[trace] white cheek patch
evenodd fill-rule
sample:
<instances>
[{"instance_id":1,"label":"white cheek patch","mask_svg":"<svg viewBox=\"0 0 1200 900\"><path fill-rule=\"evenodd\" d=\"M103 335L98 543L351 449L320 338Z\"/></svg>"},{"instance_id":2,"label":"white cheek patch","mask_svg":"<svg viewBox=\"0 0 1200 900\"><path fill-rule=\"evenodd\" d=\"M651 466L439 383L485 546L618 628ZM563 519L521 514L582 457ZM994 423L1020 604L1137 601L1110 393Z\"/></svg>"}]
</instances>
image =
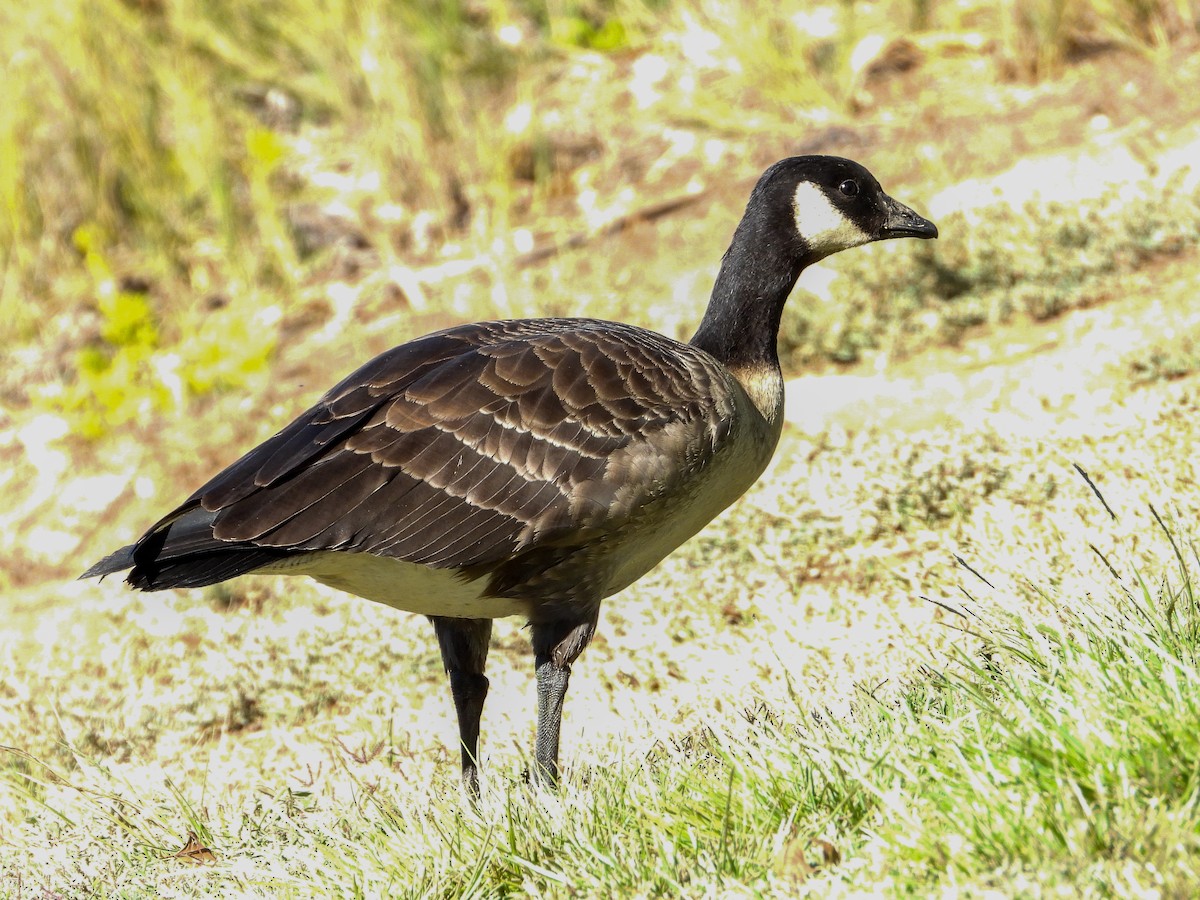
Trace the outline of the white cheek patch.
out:
<instances>
[{"instance_id":1,"label":"white cheek patch","mask_svg":"<svg viewBox=\"0 0 1200 900\"><path fill-rule=\"evenodd\" d=\"M849 248L869 243L872 238L834 206L822 190L812 182L802 182L797 185L794 197L794 213L797 232L817 255L825 256Z\"/></svg>"}]
</instances>

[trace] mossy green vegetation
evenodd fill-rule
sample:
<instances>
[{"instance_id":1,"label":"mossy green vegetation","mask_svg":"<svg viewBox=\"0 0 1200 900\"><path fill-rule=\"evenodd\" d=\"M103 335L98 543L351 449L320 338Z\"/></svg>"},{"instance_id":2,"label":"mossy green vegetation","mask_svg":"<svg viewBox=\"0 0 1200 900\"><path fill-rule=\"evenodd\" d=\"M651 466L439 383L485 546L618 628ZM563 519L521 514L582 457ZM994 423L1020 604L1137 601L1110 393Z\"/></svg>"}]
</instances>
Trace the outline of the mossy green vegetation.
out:
<instances>
[{"instance_id":1,"label":"mossy green vegetation","mask_svg":"<svg viewBox=\"0 0 1200 900\"><path fill-rule=\"evenodd\" d=\"M65 416L82 438L98 438L137 419L185 409L191 400L210 391L244 386L249 377L263 371L275 346L279 309L267 306L252 313L241 308L210 310L203 318L196 333L173 348L162 347L159 317L146 290L120 284L97 245L99 241L93 229L79 228L74 238L93 281L98 328L96 337L74 354L75 378L66 385L47 385L35 396L38 403Z\"/></svg>"}]
</instances>

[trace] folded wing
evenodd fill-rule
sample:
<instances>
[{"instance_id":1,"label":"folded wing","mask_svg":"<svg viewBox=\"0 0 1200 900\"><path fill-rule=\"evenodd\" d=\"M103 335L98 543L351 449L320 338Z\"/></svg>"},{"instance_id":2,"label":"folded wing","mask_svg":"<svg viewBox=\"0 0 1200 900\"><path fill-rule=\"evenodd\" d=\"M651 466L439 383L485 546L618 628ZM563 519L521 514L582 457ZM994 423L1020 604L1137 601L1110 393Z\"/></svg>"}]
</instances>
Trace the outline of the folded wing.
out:
<instances>
[{"instance_id":1,"label":"folded wing","mask_svg":"<svg viewBox=\"0 0 1200 900\"><path fill-rule=\"evenodd\" d=\"M110 572L132 550L131 584L160 587L170 566L169 584L212 583L288 555L317 550L361 551L446 569L487 565L568 537L575 541L617 524L647 498L667 489L663 473L685 476L689 459L720 441L733 404L727 379L708 357L687 346L630 326L587 320L551 319L484 323L450 329L389 350L352 374L294 422L217 475L132 547L111 556ZM197 572L185 583L189 562Z\"/></svg>"}]
</instances>

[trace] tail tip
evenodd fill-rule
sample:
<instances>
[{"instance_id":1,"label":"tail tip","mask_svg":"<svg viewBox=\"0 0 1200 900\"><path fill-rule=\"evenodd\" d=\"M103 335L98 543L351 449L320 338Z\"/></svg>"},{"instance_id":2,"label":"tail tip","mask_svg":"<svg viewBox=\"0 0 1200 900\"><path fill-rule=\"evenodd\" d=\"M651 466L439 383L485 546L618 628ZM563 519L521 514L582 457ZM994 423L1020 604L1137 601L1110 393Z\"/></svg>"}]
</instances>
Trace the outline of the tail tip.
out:
<instances>
[{"instance_id":1,"label":"tail tip","mask_svg":"<svg viewBox=\"0 0 1200 900\"><path fill-rule=\"evenodd\" d=\"M115 574L134 567L133 550L133 545L128 545L106 556L94 564L79 576L77 580L84 580L96 577L102 578L108 575Z\"/></svg>"}]
</instances>

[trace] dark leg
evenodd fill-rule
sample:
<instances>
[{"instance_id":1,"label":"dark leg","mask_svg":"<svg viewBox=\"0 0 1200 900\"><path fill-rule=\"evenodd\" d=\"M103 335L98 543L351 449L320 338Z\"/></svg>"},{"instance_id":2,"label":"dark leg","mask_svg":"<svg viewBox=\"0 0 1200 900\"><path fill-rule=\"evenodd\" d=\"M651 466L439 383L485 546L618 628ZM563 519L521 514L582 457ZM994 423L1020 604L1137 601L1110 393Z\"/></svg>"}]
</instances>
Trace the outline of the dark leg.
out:
<instances>
[{"instance_id":1,"label":"dark leg","mask_svg":"<svg viewBox=\"0 0 1200 900\"><path fill-rule=\"evenodd\" d=\"M577 658L595 633L598 615L598 608L590 611L587 618L532 624L538 695L538 715L535 754L536 759L534 780L552 787L558 782L558 754L563 703L569 680L571 663Z\"/></svg>"},{"instance_id":2,"label":"dark leg","mask_svg":"<svg viewBox=\"0 0 1200 900\"><path fill-rule=\"evenodd\" d=\"M489 685L488 679L483 675L493 620L440 617L430 617L436 632L443 662L449 678L459 726L462 760L462 780L473 799L479 797L478 744L481 716Z\"/></svg>"}]
</instances>

